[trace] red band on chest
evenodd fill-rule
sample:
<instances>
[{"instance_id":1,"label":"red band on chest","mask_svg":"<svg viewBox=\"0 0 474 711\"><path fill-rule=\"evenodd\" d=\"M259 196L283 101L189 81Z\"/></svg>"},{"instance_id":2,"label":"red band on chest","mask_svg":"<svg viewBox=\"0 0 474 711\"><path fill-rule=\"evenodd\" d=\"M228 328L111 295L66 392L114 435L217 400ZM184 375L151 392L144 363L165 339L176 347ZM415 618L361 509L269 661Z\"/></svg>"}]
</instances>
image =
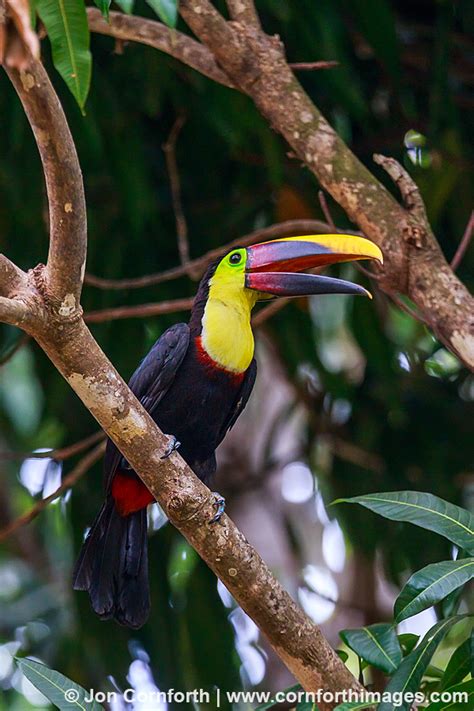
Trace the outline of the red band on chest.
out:
<instances>
[{"instance_id":1,"label":"red band on chest","mask_svg":"<svg viewBox=\"0 0 474 711\"><path fill-rule=\"evenodd\" d=\"M240 373L229 370L219 364L208 354L203 345L201 336L197 336L195 340L197 356L202 365L204 365L210 375L220 373L218 372L225 374L231 381L237 385L241 383L245 375L245 371Z\"/></svg>"}]
</instances>

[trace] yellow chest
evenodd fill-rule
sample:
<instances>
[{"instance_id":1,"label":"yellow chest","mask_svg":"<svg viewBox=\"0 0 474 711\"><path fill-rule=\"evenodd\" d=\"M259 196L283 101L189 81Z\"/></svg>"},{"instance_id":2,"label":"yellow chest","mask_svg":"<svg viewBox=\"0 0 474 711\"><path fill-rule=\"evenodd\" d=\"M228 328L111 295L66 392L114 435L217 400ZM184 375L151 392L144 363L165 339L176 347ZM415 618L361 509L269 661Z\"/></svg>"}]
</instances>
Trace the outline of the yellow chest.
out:
<instances>
[{"instance_id":1,"label":"yellow chest","mask_svg":"<svg viewBox=\"0 0 474 711\"><path fill-rule=\"evenodd\" d=\"M241 373L247 370L252 360L254 353L254 339L250 323L250 315L253 304L246 295L237 294L237 298L229 299L227 293L225 300L219 298L219 294L213 294L208 300L205 308L202 323L201 343L210 357L220 366L232 372Z\"/></svg>"}]
</instances>

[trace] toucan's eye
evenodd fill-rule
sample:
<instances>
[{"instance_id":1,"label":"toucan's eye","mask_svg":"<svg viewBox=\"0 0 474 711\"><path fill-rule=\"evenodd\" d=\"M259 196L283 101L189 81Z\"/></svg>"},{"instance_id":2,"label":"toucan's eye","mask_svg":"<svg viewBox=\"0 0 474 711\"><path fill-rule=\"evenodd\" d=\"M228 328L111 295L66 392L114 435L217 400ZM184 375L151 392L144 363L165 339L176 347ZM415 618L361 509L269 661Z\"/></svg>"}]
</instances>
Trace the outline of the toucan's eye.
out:
<instances>
[{"instance_id":1,"label":"toucan's eye","mask_svg":"<svg viewBox=\"0 0 474 711\"><path fill-rule=\"evenodd\" d=\"M239 264L241 262L242 256L241 254L236 252L231 255L229 259L230 264L235 265Z\"/></svg>"}]
</instances>

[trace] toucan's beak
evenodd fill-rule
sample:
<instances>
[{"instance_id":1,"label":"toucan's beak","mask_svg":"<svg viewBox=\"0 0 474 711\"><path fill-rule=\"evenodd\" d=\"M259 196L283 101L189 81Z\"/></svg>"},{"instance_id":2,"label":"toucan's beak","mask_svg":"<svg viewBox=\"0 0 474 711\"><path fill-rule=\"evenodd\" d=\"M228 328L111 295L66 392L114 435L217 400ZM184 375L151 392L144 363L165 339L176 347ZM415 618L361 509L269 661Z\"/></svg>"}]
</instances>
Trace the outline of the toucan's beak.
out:
<instances>
[{"instance_id":1,"label":"toucan's beak","mask_svg":"<svg viewBox=\"0 0 474 711\"><path fill-rule=\"evenodd\" d=\"M298 272L339 262L367 259L374 259L383 264L383 255L378 246L365 238L343 234L330 234L326 235L314 235L284 238L254 245L247 248L247 257L245 283L247 288L275 296L303 296L332 293L372 296L367 290L360 286L344 280L312 274L302 274Z\"/></svg>"}]
</instances>

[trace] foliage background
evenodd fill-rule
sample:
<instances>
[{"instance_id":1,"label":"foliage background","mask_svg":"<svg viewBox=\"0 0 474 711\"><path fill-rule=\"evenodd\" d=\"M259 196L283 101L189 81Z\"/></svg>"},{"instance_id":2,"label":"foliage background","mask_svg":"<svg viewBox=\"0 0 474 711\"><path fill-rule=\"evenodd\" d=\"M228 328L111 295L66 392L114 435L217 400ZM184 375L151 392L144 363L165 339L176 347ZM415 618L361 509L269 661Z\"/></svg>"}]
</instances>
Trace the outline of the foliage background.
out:
<instances>
[{"instance_id":1,"label":"foliage background","mask_svg":"<svg viewBox=\"0 0 474 711\"><path fill-rule=\"evenodd\" d=\"M229 499L228 509L285 583L336 644L337 630L388 618L393 593L411 571L450 553L444 543L418 529L386 523L358 507L325 509L321 499L408 488L429 491L471 509L473 496L473 380L418 322L376 293L375 302L334 297L293 303L268 321L259 338L260 384L245 416L223 448L217 487ZM149 47L127 46L118 54L111 39L93 36L94 72L84 118L51 65L47 41L41 49L69 119L84 173L89 218L89 272L107 277L139 276L178 264L174 211L162 147L178 115L187 119L178 141L177 156L193 257L261 226L296 217L322 218L314 179L287 155L287 149L244 96L215 84ZM70 571L84 532L101 502L101 468L99 463L75 486L74 491L0 546L0 709L26 709L42 703L10 665L10 652L20 648L88 687L111 688L110 675L121 688L154 682L159 688L282 686L289 680L241 611L234 608L211 574L172 528L164 525L150 538L153 611L149 624L135 633L95 619L85 596L70 590ZM258 5L266 31L280 33L292 61L338 59L340 68L300 75L305 88L352 149L383 180L371 157L374 152L392 155L405 164L420 185L432 224L448 259L455 253L473 205L473 120L474 8L470 2L303 0L285 3L263 0ZM67 445L95 431L95 423L40 350L30 342L0 369L0 448L4 453ZM20 105L5 76L0 77L0 237L2 251L25 269L45 259L47 244L44 183L35 145ZM159 334L185 313L157 318L118 320L92 326L95 337L126 378ZM5 455L0 461L0 525L4 525L31 506L32 498L56 487L59 469L36 464L27 469ZM83 301L85 311L193 295L196 284L185 278L141 290L103 291L86 286ZM474 256L471 248L459 268L460 277L472 288ZM6 353L20 334L2 326L2 350ZM340 209L329 203L336 225L350 227ZM145 2L137 2L136 14L153 16ZM366 279L345 265L340 271L347 277ZM308 471L315 488L308 491Z\"/></svg>"}]
</instances>

